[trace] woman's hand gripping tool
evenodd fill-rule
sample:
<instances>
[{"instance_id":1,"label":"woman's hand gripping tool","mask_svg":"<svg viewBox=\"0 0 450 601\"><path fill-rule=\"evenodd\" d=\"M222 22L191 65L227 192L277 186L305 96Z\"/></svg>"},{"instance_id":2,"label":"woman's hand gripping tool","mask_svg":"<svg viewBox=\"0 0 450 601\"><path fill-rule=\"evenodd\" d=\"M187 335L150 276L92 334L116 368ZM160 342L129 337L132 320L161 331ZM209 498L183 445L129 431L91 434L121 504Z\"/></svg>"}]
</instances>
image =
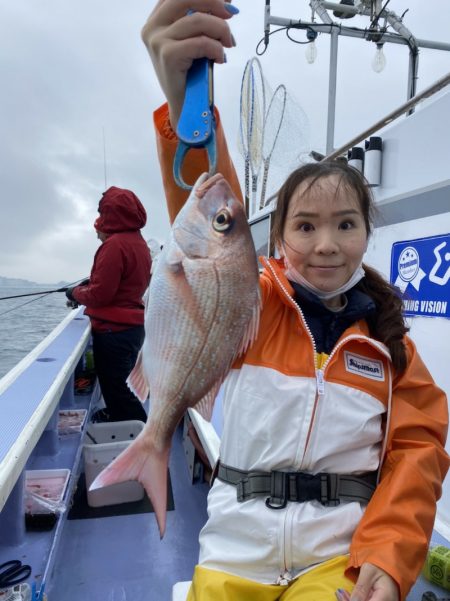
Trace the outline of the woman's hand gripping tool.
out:
<instances>
[{"instance_id":1,"label":"woman's hand gripping tool","mask_svg":"<svg viewBox=\"0 0 450 601\"><path fill-rule=\"evenodd\" d=\"M209 165L209 175L214 174L216 167L216 144L213 93L213 62L205 58L194 60L187 74L185 98L177 127L178 145L174 158L173 171L175 181L179 187L190 191L193 186L186 184L182 177L182 166L186 155L191 148L206 148Z\"/></svg>"}]
</instances>

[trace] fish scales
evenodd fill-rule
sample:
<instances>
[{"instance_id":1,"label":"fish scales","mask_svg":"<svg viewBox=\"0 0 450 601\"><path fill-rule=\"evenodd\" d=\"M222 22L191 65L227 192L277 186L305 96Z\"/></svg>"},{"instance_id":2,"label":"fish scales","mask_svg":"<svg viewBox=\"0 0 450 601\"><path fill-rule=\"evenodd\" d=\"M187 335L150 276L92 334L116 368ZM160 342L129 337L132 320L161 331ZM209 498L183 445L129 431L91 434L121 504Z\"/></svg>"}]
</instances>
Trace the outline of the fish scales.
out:
<instances>
[{"instance_id":1,"label":"fish scales","mask_svg":"<svg viewBox=\"0 0 450 601\"><path fill-rule=\"evenodd\" d=\"M240 299L248 285L243 285L239 270L231 269L226 273L218 271L214 262L209 260L195 261L183 260L183 268L176 274L157 273L154 284L161 299L148 314L148 333L143 352L149 352L149 379L153 398L165 398L165 403L179 399L190 406L195 405L221 376L224 370L224 357L228 356L230 361L235 353L252 312L243 311L236 302L232 302L233 296ZM184 288L186 292L180 303L179 290ZM179 282L179 278L186 278L187 286Z\"/></svg>"}]
</instances>

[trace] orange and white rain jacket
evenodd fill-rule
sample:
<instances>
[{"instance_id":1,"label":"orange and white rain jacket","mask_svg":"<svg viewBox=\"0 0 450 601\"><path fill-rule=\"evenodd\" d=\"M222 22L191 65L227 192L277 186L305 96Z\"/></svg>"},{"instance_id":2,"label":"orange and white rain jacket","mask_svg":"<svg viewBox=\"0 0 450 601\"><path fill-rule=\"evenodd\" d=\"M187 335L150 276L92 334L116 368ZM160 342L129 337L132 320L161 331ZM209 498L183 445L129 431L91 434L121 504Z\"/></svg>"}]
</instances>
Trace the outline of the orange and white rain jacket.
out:
<instances>
[{"instance_id":1,"label":"orange and white rain jacket","mask_svg":"<svg viewBox=\"0 0 450 601\"><path fill-rule=\"evenodd\" d=\"M335 507L322 506L318 501L290 503L281 511L267 508L263 497L237 503L236 488L216 479L208 497L209 518L200 536L201 549L199 564L271 585L295 577L319 563L338 555L349 554L347 574L355 580L362 563L370 562L385 570L398 583L401 599L405 598L422 567L433 526L437 501L450 462L444 448L447 432L448 414L445 394L435 384L410 338L406 337L408 364L406 371L399 376L393 370L388 349L370 336L365 320L358 321L345 331L324 364L320 366L311 334L299 307L293 298L293 290L285 276L282 260L265 259L261 282L263 305L259 335L251 349L235 363L224 384L224 424L220 455L224 464L243 470L281 470L354 474L380 470L380 482L368 506L355 502L343 502ZM168 124L166 106L155 112L158 148L170 215L173 219L186 198L186 192L177 188L172 178L172 165L176 142ZM237 178L229 157L220 121L217 115L218 169L238 191ZM207 167L205 151L193 151L185 181L193 181Z\"/></svg>"}]
</instances>

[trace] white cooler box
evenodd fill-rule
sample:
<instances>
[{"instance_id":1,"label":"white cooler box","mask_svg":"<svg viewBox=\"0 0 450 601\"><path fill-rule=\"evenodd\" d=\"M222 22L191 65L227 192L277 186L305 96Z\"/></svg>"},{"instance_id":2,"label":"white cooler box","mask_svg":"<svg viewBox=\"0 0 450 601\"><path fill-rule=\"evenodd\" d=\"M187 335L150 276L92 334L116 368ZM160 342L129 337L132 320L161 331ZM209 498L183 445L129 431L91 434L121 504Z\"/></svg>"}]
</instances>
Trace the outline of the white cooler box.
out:
<instances>
[{"instance_id":1,"label":"white cooler box","mask_svg":"<svg viewBox=\"0 0 450 601\"><path fill-rule=\"evenodd\" d=\"M144 493L142 485L136 481L132 481L116 484L89 492L90 486L98 474L118 456L139 434L145 426L144 422L136 420L118 422L93 423L88 425L87 432L97 443L92 442L83 445L86 484L88 505L92 507L98 507L142 500ZM91 440L88 436L85 440Z\"/></svg>"}]
</instances>

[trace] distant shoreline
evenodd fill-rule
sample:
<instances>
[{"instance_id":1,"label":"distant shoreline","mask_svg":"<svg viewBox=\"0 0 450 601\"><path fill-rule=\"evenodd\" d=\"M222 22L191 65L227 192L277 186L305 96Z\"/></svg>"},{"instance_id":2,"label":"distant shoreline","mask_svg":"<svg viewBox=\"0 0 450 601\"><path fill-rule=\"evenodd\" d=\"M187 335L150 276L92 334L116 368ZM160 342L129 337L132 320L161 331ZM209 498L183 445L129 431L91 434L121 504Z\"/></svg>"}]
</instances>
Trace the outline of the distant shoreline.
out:
<instances>
[{"instance_id":1,"label":"distant shoreline","mask_svg":"<svg viewBox=\"0 0 450 601\"><path fill-rule=\"evenodd\" d=\"M67 282L47 283L39 283L23 279L17 278L11 278L0 276L0 287L7 288L58 288L67 285Z\"/></svg>"}]
</instances>

